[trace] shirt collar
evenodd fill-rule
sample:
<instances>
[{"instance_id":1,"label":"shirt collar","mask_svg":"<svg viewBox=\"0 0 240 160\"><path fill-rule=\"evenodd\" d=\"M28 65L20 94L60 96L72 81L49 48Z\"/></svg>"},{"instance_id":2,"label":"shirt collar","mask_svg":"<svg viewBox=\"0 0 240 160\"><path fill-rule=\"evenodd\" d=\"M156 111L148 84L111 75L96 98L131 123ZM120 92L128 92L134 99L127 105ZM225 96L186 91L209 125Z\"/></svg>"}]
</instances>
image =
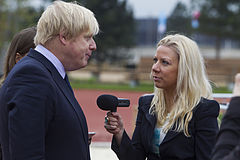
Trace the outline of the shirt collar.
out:
<instances>
[{"instance_id":1,"label":"shirt collar","mask_svg":"<svg viewBox=\"0 0 240 160\"><path fill-rule=\"evenodd\" d=\"M59 60L55 55L43 46L41 45L37 45L35 49L37 51L40 53L50 61L55 67L63 79L65 78L66 73L62 63Z\"/></svg>"}]
</instances>

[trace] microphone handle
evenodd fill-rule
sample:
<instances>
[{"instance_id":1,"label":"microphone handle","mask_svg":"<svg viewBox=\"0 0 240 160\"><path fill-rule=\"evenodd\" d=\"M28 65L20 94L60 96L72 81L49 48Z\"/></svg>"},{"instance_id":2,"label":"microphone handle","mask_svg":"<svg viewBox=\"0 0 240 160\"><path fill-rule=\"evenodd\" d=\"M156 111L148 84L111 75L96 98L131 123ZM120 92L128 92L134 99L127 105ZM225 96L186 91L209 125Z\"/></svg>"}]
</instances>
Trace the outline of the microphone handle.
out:
<instances>
[{"instance_id":1,"label":"microphone handle","mask_svg":"<svg viewBox=\"0 0 240 160\"><path fill-rule=\"evenodd\" d=\"M117 112L117 107L113 107L111 110L111 112Z\"/></svg>"},{"instance_id":2,"label":"microphone handle","mask_svg":"<svg viewBox=\"0 0 240 160\"><path fill-rule=\"evenodd\" d=\"M119 98L118 99L118 107L129 107L130 103L130 100L129 99Z\"/></svg>"}]
</instances>

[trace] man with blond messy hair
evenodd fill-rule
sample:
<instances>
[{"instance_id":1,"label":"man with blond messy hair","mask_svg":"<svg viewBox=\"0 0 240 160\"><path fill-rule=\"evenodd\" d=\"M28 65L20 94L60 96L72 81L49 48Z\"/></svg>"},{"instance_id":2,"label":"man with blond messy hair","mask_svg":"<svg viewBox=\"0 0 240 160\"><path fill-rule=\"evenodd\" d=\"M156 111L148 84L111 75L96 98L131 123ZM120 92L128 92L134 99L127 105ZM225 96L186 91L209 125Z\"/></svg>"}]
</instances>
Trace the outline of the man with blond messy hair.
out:
<instances>
[{"instance_id":1,"label":"man with blond messy hair","mask_svg":"<svg viewBox=\"0 0 240 160\"><path fill-rule=\"evenodd\" d=\"M37 24L37 32L34 41L36 48L31 50L23 59L16 64L7 77L0 91L0 142L2 146L4 160L90 160L88 140L88 129L85 117L83 112L75 97L67 77L66 72L76 70L85 67L88 63L89 58L91 57L92 51L96 50L96 45L93 36L97 34L99 30L98 22L91 11L86 8L75 3L69 3L61 1L55 1L44 11Z\"/></svg>"}]
</instances>

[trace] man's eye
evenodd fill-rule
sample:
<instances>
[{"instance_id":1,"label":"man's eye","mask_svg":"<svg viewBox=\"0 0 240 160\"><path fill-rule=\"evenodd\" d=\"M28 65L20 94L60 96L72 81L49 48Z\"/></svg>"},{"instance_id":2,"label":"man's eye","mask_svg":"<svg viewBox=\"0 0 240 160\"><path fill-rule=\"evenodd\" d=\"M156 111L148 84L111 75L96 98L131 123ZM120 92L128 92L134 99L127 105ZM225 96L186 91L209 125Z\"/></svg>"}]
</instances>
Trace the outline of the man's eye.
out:
<instances>
[{"instance_id":1,"label":"man's eye","mask_svg":"<svg viewBox=\"0 0 240 160\"><path fill-rule=\"evenodd\" d=\"M153 62L156 63L157 63L158 59L157 61L157 58L153 58Z\"/></svg>"}]
</instances>

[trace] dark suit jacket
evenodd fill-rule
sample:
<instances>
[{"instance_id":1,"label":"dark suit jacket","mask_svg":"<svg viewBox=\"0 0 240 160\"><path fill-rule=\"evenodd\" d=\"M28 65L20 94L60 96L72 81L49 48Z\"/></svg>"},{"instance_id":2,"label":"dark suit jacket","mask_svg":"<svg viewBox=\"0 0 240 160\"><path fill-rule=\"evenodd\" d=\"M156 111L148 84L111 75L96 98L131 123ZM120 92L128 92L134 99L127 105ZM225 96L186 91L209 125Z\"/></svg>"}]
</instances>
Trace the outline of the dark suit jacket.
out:
<instances>
[{"instance_id":1,"label":"dark suit jacket","mask_svg":"<svg viewBox=\"0 0 240 160\"><path fill-rule=\"evenodd\" d=\"M126 132L124 132L120 147L117 145L116 141L113 136L112 144L112 148L118 156L120 160L143 160L147 157L148 160L209 160L210 158L211 151L214 145L216 136L218 131L218 124L217 119L219 111L219 104L213 100L209 100L202 98L199 104L194 108L192 120L189 123L189 132L192 137L186 137L183 132L176 132L172 130L168 131L164 139L159 148L160 156L152 153L152 142L154 130L156 123L156 117L149 114L149 110L153 95L147 95L149 96L144 96L139 99L139 105L137 118L136 123L136 127L131 141Z\"/></svg>"},{"instance_id":2,"label":"dark suit jacket","mask_svg":"<svg viewBox=\"0 0 240 160\"><path fill-rule=\"evenodd\" d=\"M212 158L212 160L240 160L240 97L233 97L230 102L229 106L222 121L219 133L217 137L217 141L213 151Z\"/></svg>"},{"instance_id":3,"label":"dark suit jacket","mask_svg":"<svg viewBox=\"0 0 240 160\"><path fill-rule=\"evenodd\" d=\"M83 160L89 160L90 158L88 142L88 130L84 114L73 94L70 88L60 75L54 66L43 55L32 49L29 54L18 63L17 63L9 74L0 91L0 139L3 151L3 159L6 160Z\"/></svg>"}]
</instances>

